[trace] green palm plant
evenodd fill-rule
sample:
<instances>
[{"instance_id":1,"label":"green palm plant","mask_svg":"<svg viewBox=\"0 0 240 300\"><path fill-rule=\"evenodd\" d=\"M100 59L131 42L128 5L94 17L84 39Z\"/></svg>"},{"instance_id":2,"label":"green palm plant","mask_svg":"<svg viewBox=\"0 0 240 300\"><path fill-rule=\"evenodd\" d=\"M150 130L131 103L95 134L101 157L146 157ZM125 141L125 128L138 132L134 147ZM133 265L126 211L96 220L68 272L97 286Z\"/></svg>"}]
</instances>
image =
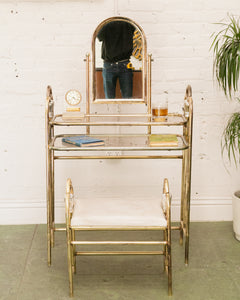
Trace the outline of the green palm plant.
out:
<instances>
[{"instance_id":1,"label":"green palm plant","mask_svg":"<svg viewBox=\"0 0 240 300\"><path fill-rule=\"evenodd\" d=\"M229 23L217 23L223 28L218 32L212 34L213 41L210 49L213 49L214 58L213 63L213 71L219 85L223 90L228 99L232 99L234 98L239 101L240 99L235 96L239 86L240 64L240 31L239 18L237 19L232 16L229 16ZM233 156L235 164L240 163L240 112L235 112L230 117L223 133L222 142L222 154L226 149L230 161Z\"/></svg>"}]
</instances>

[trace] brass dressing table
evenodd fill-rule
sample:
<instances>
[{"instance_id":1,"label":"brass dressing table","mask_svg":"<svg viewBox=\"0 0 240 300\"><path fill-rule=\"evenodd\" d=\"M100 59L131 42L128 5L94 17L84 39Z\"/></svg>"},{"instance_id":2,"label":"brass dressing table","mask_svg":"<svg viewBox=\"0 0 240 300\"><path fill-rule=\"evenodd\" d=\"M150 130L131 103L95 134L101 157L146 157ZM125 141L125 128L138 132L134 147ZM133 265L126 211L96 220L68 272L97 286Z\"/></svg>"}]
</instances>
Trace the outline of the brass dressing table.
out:
<instances>
[{"instance_id":1,"label":"brass dressing table","mask_svg":"<svg viewBox=\"0 0 240 300\"><path fill-rule=\"evenodd\" d=\"M46 110L45 121L46 119L46 125L47 177L47 230L48 252L48 264L51 265L51 251L54 244L54 233L57 231L65 231L66 228L55 227L54 218L54 203L55 161L62 160L101 159L178 159L182 160L181 189L181 210L179 224L171 229L180 231L180 243L185 243L185 263L188 264L189 252L189 232L190 210L191 172L193 107L191 86L186 87L185 102L183 110L183 114L169 114L166 121L156 121L152 119L151 92L151 55L147 55L146 39L141 27L130 19L119 17L114 17L103 21L96 29L93 35L92 50L92 59L88 53L86 59L87 80L86 81L86 108L84 117L74 120L63 119L63 115L54 115L54 104L52 90L49 85L47 89ZM97 78L100 76L95 74L99 72L98 60L96 52L97 34L102 27L113 21L123 21L132 24L140 34L141 40L141 67L139 68L142 80L141 84L140 99L138 90L137 96L130 99L112 99L96 98L99 94L98 90L100 86ZM98 147L79 147L62 143L62 137L75 134L55 134L54 129L57 127L67 127L70 129L74 127L79 127L83 133L91 136L98 137L104 140L105 145ZM154 127L160 134L166 126L176 126L182 128L182 133L177 135L178 139L178 145L171 147L155 147L149 146L149 138ZM145 113L133 114L91 114L91 103L98 105L108 103L142 105L146 108ZM103 129L107 127L128 129L128 133L119 133L105 134ZM102 134L92 134L92 129L99 126L103 127ZM142 133L139 133L139 128L141 128ZM119 151L119 155L115 154Z\"/></svg>"}]
</instances>

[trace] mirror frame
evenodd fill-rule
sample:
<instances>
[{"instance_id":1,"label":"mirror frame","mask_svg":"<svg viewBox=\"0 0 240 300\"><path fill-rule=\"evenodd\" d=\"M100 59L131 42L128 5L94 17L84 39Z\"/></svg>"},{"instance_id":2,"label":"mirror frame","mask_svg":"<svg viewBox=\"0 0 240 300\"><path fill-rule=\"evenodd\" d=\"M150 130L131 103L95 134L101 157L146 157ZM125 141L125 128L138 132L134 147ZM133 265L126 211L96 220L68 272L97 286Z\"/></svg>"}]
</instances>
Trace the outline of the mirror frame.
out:
<instances>
[{"instance_id":1,"label":"mirror frame","mask_svg":"<svg viewBox=\"0 0 240 300\"><path fill-rule=\"evenodd\" d=\"M130 19L125 17L115 16L117 17L111 17L103 21L98 25L93 34L92 41L92 80L91 84L92 102L95 103L120 103L118 104L125 103L147 103L147 48L146 37L143 30L142 29L137 23ZM97 36L98 33L101 28L112 21L124 21L129 23L133 25L141 33L142 37L142 98L116 99L100 99L96 98L96 88L95 65L96 60L95 47L95 43Z\"/></svg>"}]
</instances>

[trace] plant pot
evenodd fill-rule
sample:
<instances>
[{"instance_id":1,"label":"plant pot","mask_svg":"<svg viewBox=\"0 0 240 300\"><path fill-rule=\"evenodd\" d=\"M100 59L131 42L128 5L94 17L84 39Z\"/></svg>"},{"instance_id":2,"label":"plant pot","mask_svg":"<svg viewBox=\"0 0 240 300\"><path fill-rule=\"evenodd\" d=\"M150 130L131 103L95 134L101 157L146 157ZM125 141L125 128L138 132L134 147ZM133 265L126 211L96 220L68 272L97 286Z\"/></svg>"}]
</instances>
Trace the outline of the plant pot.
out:
<instances>
[{"instance_id":1,"label":"plant pot","mask_svg":"<svg viewBox=\"0 0 240 300\"><path fill-rule=\"evenodd\" d=\"M238 191L236 191L233 195L233 201L232 205L233 209L233 228L235 236L236 239L240 241L240 190Z\"/></svg>"}]
</instances>

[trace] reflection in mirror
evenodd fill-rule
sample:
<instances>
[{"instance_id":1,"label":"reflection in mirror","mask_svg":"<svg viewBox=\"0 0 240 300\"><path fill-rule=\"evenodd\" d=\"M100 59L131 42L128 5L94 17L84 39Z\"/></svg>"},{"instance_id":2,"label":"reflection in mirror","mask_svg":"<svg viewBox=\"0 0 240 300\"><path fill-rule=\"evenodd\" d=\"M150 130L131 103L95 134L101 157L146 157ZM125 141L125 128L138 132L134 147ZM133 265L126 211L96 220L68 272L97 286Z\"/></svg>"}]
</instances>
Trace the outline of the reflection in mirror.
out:
<instances>
[{"instance_id":1,"label":"reflection in mirror","mask_svg":"<svg viewBox=\"0 0 240 300\"><path fill-rule=\"evenodd\" d=\"M108 22L100 24L96 30L93 39L93 55L94 59L93 64L93 92L94 100L128 100L133 101L135 100L144 101L143 88L143 62L144 52L142 48L144 39L141 30L126 18L110 18L112 19Z\"/></svg>"}]
</instances>

